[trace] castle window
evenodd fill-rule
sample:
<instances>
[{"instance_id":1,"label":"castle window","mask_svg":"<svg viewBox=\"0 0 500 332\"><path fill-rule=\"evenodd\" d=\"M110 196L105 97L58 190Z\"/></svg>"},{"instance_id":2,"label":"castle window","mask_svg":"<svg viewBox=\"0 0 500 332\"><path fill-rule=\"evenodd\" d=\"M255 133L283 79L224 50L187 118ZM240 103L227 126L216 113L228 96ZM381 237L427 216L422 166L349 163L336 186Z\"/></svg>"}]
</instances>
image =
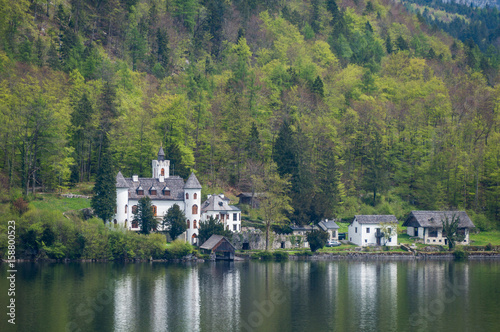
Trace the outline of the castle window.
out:
<instances>
[{"instance_id":1,"label":"castle window","mask_svg":"<svg viewBox=\"0 0 500 332\"><path fill-rule=\"evenodd\" d=\"M150 188L150 195L157 195L157 190L154 186Z\"/></svg>"},{"instance_id":2,"label":"castle window","mask_svg":"<svg viewBox=\"0 0 500 332\"><path fill-rule=\"evenodd\" d=\"M238 217L237 219L237 213L233 213L233 221L237 221Z\"/></svg>"},{"instance_id":3,"label":"castle window","mask_svg":"<svg viewBox=\"0 0 500 332\"><path fill-rule=\"evenodd\" d=\"M198 214L198 207L197 205L193 205L192 210L192 214Z\"/></svg>"},{"instance_id":4,"label":"castle window","mask_svg":"<svg viewBox=\"0 0 500 332\"><path fill-rule=\"evenodd\" d=\"M193 228L196 229L197 227L197 222L195 219L193 222Z\"/></svg>"},{"instance_id":5,"label":"castle window","mask_svg":"<svg viewBox=\"0 0 500 332\"><path fill-rule=\"evenodd\" d=\"M193 195L193 199L197 199L197 193L194 193Z\"/></svg>"},{"instance_id":6,"label":"castle window","mask_svg":"<svg viewBox=\"0 0 500 332\"><path fill-rule=\"evenodd\" d=\"M186 199L189 199L189 195L190 194L186 193Z\"/></svg>"},{"instance_id":7,"label":"castle window","mask_svg":"<svg viewBox=\"0 0 500 332\"><path fill-rule=\"evenodd\" d=\"M117 220L115 218L114 221L113 221L115 225L117 224Z\"/></svg>"},{"instance_id":8,"label":"castle window","mask_svg":"<svg viewBox=\"0 0 500 332\"><path fill-rule=\"evenodd\" d=\"M137 205L133 205L132 208L132 214L137 214Z\"/></svg>"},{"instance_id":9,"label":"castle window","mask_svg":"<svg viewBox=\"0 0 500 332\"><path fill-rule=\"evenodd\" d=\"M128 211L128 205L125 205L125 213L129 212Z\"/></svg>"},{"instance_id":10,"label":"castle window","mask_svg":"<svg viewBox=\"0 0 500 332\"><path fill-rule=\"evenodd\" d=\"M153 205L152 206L152 211L154 216L156 217L157 215L157 206Z\"/></svg>"},{"instance_id":11,"label":"castle window","mask_svg":"<svg viewBox=\"0 0 500 332\"><path fill-rule=\"evenodd\" d=\"M171 195L170 190L168 187L165 187L163 190L163 195L168 196L170 196Z\"/></svg>"},{"instance_id":12,"label":"castle window","mask_svg":"<svg viewBox=\"0 0 500 332\"><path fill-rule=\"evenodd\" d=\"M143 190L142 186L139 186L137 189L137 195L144 195L144 188Z\"/></svg>"},{"instance_id":13,"label":"castle window","mask_svg":"<svg viewBox=\"0 0 500 332\"><path fill-rule=\"evenodd\" d=\"M190 228L190 222L191 221L187 220L187 228Z\"/></svg>"},{"instance_id":14,"label":"castle window","mask_svg":"<svg viewBox=\"0 0 500 332\"><path fill-rule=\"evenodd\" d=\"M161 176L165 176L165 171L162 167L161 172Z\"/></svg>"},{"instance_id":15,"label":"castle window","mask_svg":"<svg viewBox=\"0 0 500 332\"><path fill-rule=\"evenodd\" d=\"M132 223L132 228L138 228L138 224L137 220L133 220Z\"/></svg>"}]
</instances>

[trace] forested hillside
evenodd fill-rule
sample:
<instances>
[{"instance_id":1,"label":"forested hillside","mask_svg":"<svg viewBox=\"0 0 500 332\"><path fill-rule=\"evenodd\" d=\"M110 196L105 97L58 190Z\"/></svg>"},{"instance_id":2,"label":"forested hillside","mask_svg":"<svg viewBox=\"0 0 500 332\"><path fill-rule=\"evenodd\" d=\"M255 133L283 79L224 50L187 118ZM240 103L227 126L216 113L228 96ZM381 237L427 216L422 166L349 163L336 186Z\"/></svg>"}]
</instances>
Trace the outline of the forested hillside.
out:
<instances>
[{"instance_id":1,"label":"forested hillside","mask_svg":"<svg viewBox=\"0 0 500 332\"><path fill-rule=\"evenodd\" d=\"M350 217L359 213L397 213L411 209L466 208L485 228L500 221L500 90L497 67L484 68L469 59L475 45L465 45L408 12L403 5L386 0L281 0L0 0L0 178L3 188L11 188L11 196L54 190L79 182L94 181L103 153L111 153L116 172L151 177L151 161L162 143L175 174L186 178L193 169L207 190L252 191L256 178L264 176L273 160L281 177L290 176L294 223L308 223L324 217ZM497 44L490 51L498 53Z\"/></svg>"}]
</instances>

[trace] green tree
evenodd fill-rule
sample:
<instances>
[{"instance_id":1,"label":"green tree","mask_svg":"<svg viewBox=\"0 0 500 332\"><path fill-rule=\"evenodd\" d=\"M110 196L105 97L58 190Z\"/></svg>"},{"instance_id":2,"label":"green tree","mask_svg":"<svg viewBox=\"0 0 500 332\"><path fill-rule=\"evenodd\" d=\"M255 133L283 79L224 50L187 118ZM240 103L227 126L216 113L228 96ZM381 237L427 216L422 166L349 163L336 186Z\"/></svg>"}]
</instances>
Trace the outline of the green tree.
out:
<instances>
[{"instance_id":1,"label":"green tree","mask_svg":"<svg viewBox=\"0 0 500 332\"><path fill-rule=\"evenodd\" d=\"M288 222L287 213L293 212L293 209L290 204L291 200L288 195L290 188L289 176L280 177L275 164L271 162L266 168L263 176L253 175L253 182L255 186L255 191L264 194L259 197L260 207L259 209L262 215L266 228L266 252L269 247L269 231L272 225L277 224L282 224Z\"/></svg>"},{"instance_id":2,"label":"green tree","mask_svg":"<svg viewBox=\"0 0 500 332\"><path fill-rule=\"evenodd\" d=\"M224 230L224 224L210 216L209 220L205 221L200 221L199 226L198 232L198 236L199 244L202 245L206 241L213 235L230 236L231 232L227 230Z\"/></svg>"},{"instance_id":3,"label":"green tree","mask_svg":"<svg viewBox=\"0 0 500 332\"><path fill-rule=\"evenodd\" d=\"M451 250L455 247L457 242L462 242L465 238L465 233L459 231L459 226L460 218L456 214L452 214L451 221L447 215L445 215L445 219L441 220L443 229L443 236L447 237L449 249Z\"/></svg>"},{"instance_id":4,"label":"green tree","mask_svg":"<svg viewBox=\"0 0 500 332\"><path fill-rule=\"evenodd\" d=\"M137 212L134 216L134 220L138 223L140 230L141 234L148 234L152 231L157 229L157 221L154 215L151 203L151 199L147 196L145 196L138 200Z\"/></svg>"},{"instance_id":5,"label":"green tree","mask_svg":"<svg viewBox=\"0 0 500 332\"><path fill-rule=\"evenodd\" d=\"M98 169L95 185L93 191L94 195L91 201L91 205L95 212L95 214L105 222L110 221L114 214L114 211L116 207L116 180L111 157L108 146L108 140L107 136L104 136L102 150L102 156L100 165Z\"/></svg>"},{"instance_id":6,"label":"green tree","mask_svg":"<svg viewBox=\"0 0 500 332\"><path fill-rule=\"evenodd\" d=\"M329 237L328 233L322 230L314 230L312 231L307 233L306 237L309 244L309 246L312 252L316 252L315 251L324 247Z\"/></svg>"},{"instance_id":7,"label":"green tree","mask_svg":"<svg viewBox=\"0 0 500 332\"><path fill-rule=\"evenodd\" d=\"M184 213L177 204L174 204L167 212L164 217L162 223L164 229L168 229L171 239L174 240L181 234L185 232L187 228L186 218Z\"/></svg>"}]
</instances>

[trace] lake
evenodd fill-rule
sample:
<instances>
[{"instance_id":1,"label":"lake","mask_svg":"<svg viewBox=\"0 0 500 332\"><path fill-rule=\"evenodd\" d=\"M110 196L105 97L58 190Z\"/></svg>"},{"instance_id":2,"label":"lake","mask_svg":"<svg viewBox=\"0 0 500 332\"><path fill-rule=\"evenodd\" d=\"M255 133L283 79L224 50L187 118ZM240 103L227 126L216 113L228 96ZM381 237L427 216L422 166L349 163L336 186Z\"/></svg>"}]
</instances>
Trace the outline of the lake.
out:
<instances>
[{"instance_id":1,"label":"lake","mask_svg":"<svg viewBox=\"0 0 500 332\"><path fill-rule=\"evenodd\" d=\"M246 261L242 262L170 263L72 263L67 264L31 263L17 263L16 286L16 328L7 323L8 285L6 264L0 265L0 302L3 309L0 324L0 331L281 331L498 331L500 326L500 261L472 261L460 263L445 261L299 261L277 262Z\"/></svg>"}]
</instances>

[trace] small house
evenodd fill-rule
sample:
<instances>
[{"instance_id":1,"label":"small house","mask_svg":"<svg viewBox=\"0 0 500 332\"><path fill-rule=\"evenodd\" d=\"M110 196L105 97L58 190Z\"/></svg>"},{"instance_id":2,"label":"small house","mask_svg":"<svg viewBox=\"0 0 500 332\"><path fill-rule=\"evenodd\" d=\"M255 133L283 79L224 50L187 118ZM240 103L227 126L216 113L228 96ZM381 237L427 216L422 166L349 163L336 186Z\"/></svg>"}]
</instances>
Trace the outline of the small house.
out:
<instances>
[{"instance_id":1,"label":"small house","mask_svg":"<svg viewBox=\"0 0 500 332\"><path fill-rule=\"evenodd\" d=\"M393 215L356 215L351 223L348 227L348 233L349 241L359 246L377 245L396 246L397 244L397 226L398 222L396 217Z\"/></svg>"},{"instance_id":2,"label":"small house","mask_svg":"<svg viewBox=\"0 0 500 332\"><path fill-rule=\"evenodd\" d=\"M321 221L318 224L319 228L325 231L329 234L329 239L327 240L333 240L337 241L338 239L338 232L339 226L334 222L336 221L325 219L327 220Z\"/></svg>"},{"instance_id":3,"label":"small house","mask_svg":"<svg viewBox=\"0 0 500 332\"><path fill-rule=\"evenodd\" d=\"M200 247L204 253L210 254L214 253L216 255L216 259L225 260L234 260L235 252L235 248L228 239L221 235L212 235L207 241L203 243Z\"/></svg>"},{"instance_id":4,"label":"small house","mask_svg":"<svg viewBox=\"0 0 500 332\"><path fill-rule=\"evenodd\" d=\"M458 218L458 232L465 236L464 241L458 244L469 244L469 233L470 229L475 227L473 223L465 211L412 211L402 225L407 227L407 234L412 237L416 237L422 239L425 244L448 245L447 241L446 234L443 234L443 221L447 219L451 223L454 218Z\"/></svg>"},{"instance_id":5,"label":"small house","mask_svg":"<svg viewBox=\"0 0 500 332\"><path fill-rule=\"evenodd\" d=\"M237 207L233 205L229 205L229 199L222 194L218 195L209 195L206 201L202 205L201 211L202 215L202 221L207 221L211 217L223 224L225 230L236 232L241 232L241 210Z\"/></svg>"},{"instance_id":6,"label":"small house","mask_svg":"<svg viewBox=\"0 0 500 332\"><path fill-rule=\"evenodd\" d=\"M242 192L236 196L239 197L239 205L243 204L248 205L252 208L259 208L259 201L258 197L263 195L261 194L263 193Z\"/></svg>"}]
</instances>

